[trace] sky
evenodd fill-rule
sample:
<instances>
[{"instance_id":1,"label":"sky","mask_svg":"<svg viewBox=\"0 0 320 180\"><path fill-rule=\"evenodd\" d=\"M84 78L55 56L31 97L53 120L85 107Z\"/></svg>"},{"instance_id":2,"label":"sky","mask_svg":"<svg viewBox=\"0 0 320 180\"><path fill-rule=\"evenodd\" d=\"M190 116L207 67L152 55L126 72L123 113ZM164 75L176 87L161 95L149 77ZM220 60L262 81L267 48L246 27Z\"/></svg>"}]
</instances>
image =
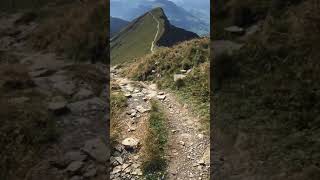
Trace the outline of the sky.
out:
<instances>
[{"instance_id":1,"label":"sky","mask_svg":"<svg viewBox=\"0 0 320 180\"><path fill-rule=\"evenodd\" d=\"M210 9L210 0L169 0L186 9L191 8L201 8ZM127 2L132 1L137 1L135 0L111 0L114 1L120 1L124 2L123 1ZM147 1L155 1L153 0L144 0Z\"/></svg>"}]
</instances>

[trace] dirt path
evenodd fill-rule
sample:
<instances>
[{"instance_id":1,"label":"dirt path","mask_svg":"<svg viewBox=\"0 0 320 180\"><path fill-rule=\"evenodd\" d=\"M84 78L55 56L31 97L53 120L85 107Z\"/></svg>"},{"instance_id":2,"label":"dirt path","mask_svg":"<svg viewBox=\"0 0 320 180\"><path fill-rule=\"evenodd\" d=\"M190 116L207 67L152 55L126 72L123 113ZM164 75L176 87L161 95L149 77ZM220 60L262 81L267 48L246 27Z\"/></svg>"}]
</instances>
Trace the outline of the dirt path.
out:
<instances>
[{"instance_id":1,"label":"dirt path","mask_svg":"<svg viewBox=\"0 0 320 180\"><path fill-rule=\"evenodd\" d=\"M156 18L155 17L150 11L149 13L157 23L157 31L155 35L154 40L153 40L151 45L151 49L150 49L153 54L154 52L154 48L156 40L157 40L160 28L160 23L158 19Z\"/></svg>"},{"instance_id":2,"label":"dirt path","mask_svg":"<svg viewBox=\"0 0 320 180\"><path fill-rule=\"evenodd\" d=\"M210 159L210 137L199 132L200 124L199 119L195 117L187 107L178 102L173 93L159 91L154 84L150 84L143 82L132 81L125 78L119 77L113 73L112 77L121 87L124 93L129 97L132 96L128 100L129 106L128 110L136 108L139 104L148 110L150 108L149 99L155 99L159 101L165 112L168 121L169 135L169 139L167 153L168 166L167 179L209 179ZM140 134L139 139L142 140L147 125L141 125L142 124L147 122L148 113L147 112L143 114L144 120L139 120L140 125L134 130L136 134ZM139 126L144 127L139 130ZM122 174L121 169L118 173ZM132 102L139 102L136 104ZM139 97L137 101L137 97Z\"/></svg>"}]
</instances>

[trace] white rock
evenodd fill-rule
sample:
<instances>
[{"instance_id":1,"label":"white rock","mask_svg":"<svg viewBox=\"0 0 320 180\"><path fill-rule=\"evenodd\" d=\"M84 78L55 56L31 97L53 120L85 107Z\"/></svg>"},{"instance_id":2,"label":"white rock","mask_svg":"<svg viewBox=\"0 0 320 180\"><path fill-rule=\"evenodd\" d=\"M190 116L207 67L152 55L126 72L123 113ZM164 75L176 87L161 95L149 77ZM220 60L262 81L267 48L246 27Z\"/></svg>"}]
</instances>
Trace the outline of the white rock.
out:
<instances>
[{"instance_id":1,"label":"white rock","mask_svg":"<svg viewBox=\"0 0 320 180\"><path fill-rule=\"evenodd\" d=\"M167 95L159 95L156 97L160 100L165 100L166 96Z\"/></svg>"},{"instance_id":2,"label":"white rock","mask_svg":"<svg viewBox=\"0 0 320 180\"><path fill-rule=\"evenodd\" d=\"M139 140L134 138L127 138L123 140L122 143L125 147L126 148L130 149L134 149L137 148L138 144L139 144Z\"/></svg>"},{"instance_id":3,"label":"white rock","mask_svg":"<svg viewBox=\"0 0 320 180\"><path fill-rule=\"evenodd\" d=\"M115 160L121 164L122 165L124 161L123 160L121 157L115 157Z\"/></svg>"},{"instance_id":4,"label":"white rock","mask_svg":"<svg viewBox=\"0 0 320 180\"><path fill-rule=\"evenodd\" d=\"M66 169L67 173L68 172L74 173L78 171L83 167L84 163L81 161L75 161L71 163L71 165L70 163Z\"/></svg>"},{"instance_id":5,"label":"white rock","mask_svg":"<svg viewBox=\"0 0 320 180\"><path fill-rule=\"evenodd\" d=\"M187 75L181 74L174 74L174 82L175 82L180 79L184 79L186 76Z\"/></svg>"},{"instance_id":6,"label":"white rock","mask_svg":"<svg viewBox=\"0 0 320 180\"><path fill-rule=\"evenodd\" d=\"M136 110L141 113L144 113L150 111L150 109L147 109L140 105L136 107Z\"/></svg>"},{"instance_id":7,"label":"white rock","mask_svg":"<svg viewBox=\"0 0 320 180\"><path fill-rule=\"evenodd\" d=\"M244 33L244 29L240 27L236 26L231 26L224 29L224 30L229 32L239 34L243 34Z\"/></svg>"}]
</instances>

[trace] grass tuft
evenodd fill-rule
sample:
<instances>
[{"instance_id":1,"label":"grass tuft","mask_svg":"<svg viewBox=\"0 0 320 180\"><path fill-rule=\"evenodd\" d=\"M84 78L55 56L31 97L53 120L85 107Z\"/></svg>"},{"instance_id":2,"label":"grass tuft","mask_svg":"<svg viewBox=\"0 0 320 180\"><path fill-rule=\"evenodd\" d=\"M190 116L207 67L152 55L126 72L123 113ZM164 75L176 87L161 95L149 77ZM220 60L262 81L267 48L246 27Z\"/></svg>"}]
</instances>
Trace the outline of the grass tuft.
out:
<instances>
[{"instance_id":1,"label":"grass tuft","mask_svg":"<svg viewBox=\"0 0 320 180\"><path fill-rule=\"evenodd\" d=\"M145 178L150 180L155 179L159 179L165 175L166 166L165 151L168 135L166 124L166 119L164 114L161 108L158 103L154 100L152 100L151 103L152 106L150 114L149 123L149 127L145 141L147 145L145 151L143 159L144 160L143 165L143 170Z\"/></svg>"}]
</instances>

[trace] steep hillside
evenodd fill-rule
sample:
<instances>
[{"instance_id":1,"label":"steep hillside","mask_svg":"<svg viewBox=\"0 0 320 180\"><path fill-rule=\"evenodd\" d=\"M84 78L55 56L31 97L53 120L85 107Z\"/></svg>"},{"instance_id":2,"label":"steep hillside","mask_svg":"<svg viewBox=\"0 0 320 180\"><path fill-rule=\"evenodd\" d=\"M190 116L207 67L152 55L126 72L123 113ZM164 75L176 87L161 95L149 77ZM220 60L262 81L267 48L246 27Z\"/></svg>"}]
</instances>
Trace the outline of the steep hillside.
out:
<instances>
[{"instance_id":1,"label":"steep hillside","mask_svg":"<svg viewBox=\"0 0 320 180\"><path fill-rule=\"evenodd\" d=\"M140 16L141 14L151 10L156 7L162 7L171 23L176 26L196 33L199 35L201 35L209 33L209 25L208 20L210 19L208 15L206 20L203 20L189 11L169 0L156 0L152 1L146 0L137 0L128 2L123 0L117 1L119 0L111 0L110 5L111 3L111 15L117 17L130 21ZM209 8L205 11L209 12Z\"/></svg>"},{"instance_id":2,"label":"steep hillside","mask_svg":"<svg viewBox=\"0 0 320 180\"><path fill-rule=\"evenodd\" d=\"M300 1L302 0L270 1L231 0L227 5L222 3L216 17L215 27L220 30L218 39L227 39L242 43L242 48L232 54L222 54L214 58L213 62L215 71L212 75L213 82L217 82L213 88L215 121L212 129L215 140L212 177L218 180L227 180L231 179L244 180L248 179L289 180L314 180L319 179L320 169L319 139L320 135L319 106L319 56L320 38L319 34L320 26L319 22L320 15L319 2L312 0ZM257 25L258 30L246 38L240 35L230 36L222 32L224 28L232 25L237 25L249 32L250 26Z\"/></svg>"},{"instance_id":3,"label":"steep hillside","mask_svg":"<svg viewBox=\"0 0 320 180\"><path fill-rule=\"evenodd\" d=\"M129 24L129 22L119 18L111 17L110 18L110 37L114 37L112 36L115 35L117 33L118 33L125 27Z\"/></svg>"},{"instance_id":4,"label":"steep hillside","mask_svg":"<svg viewBox=\"0 0 320 180\"><path fill-rule=\"evenodd\" d=\"M158 46L170 46L176 43L198 37L195 33L189 32L182 29L176 27L170 24L166 16L161 8L156 8L151 11L146 13L133 21L121 32L111 39L110 45L111 57L111 63L115 64L132 61L134 58L138 58L146 54L151 52Z\"/></svg>"}]
</instances>

